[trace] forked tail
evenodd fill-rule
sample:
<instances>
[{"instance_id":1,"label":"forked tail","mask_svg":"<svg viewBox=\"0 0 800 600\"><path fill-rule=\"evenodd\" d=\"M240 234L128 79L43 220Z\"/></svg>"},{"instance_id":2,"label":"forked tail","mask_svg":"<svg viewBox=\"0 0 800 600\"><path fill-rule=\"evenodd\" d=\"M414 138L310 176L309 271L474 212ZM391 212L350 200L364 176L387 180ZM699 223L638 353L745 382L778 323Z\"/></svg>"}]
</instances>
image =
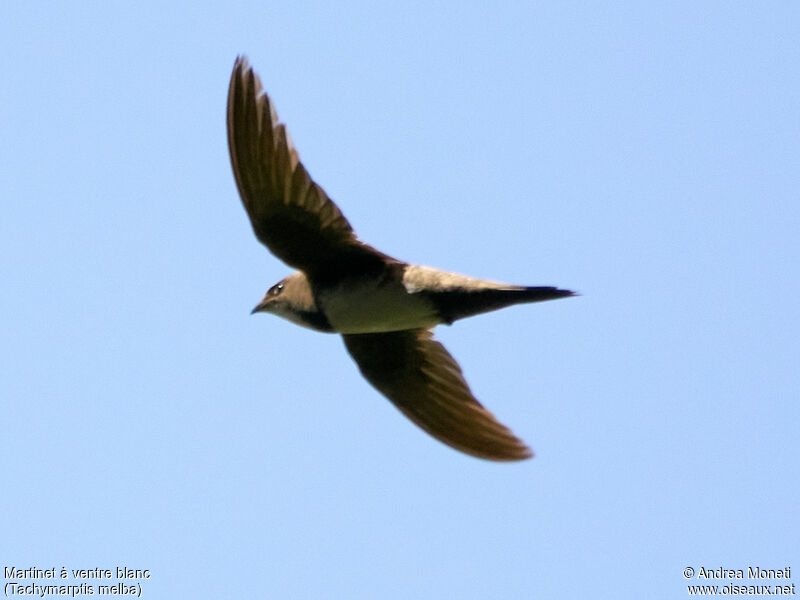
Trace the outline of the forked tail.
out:
<instances>
[{"instance_id":1,"label":"forked tail","mask_svg":"<svg viewBox=\"0 0 800 600\"><path fill-rule=\"evenodd\" d=\"M510 286L505 288L459 289L451 289L444 291L431 292L427 294L433 302L443 321L449 324L459 319L499 309L516 304L538 302L568 297L577 295L575 292L550 286L542 286L520 287Z\"/></svg>"}]
</instances>

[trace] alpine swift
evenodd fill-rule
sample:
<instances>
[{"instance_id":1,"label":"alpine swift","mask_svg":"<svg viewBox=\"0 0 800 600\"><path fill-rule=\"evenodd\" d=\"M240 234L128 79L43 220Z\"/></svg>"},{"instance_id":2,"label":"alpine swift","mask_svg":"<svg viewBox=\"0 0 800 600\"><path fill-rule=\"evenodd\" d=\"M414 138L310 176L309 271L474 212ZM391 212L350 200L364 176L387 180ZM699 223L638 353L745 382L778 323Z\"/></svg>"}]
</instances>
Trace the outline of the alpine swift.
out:
<instances>
[{"instance_id":1,"label":"alpine swift","mask_svg":"<svg viewBox=\"0 0 800 600\"><path fill-rule=\"evenodd\" d=\"M532 457L532 451L475 399L456 361L432 335L434 326L520 303L536 302L572 296L571 291L554 287L527 287L482 280L397 260L360 241L339 208L310 176L298 156L285 125L279 121L274 106L245 56L236 59L230 82L227 106L227 132L232 167L239 192L257 238L277 257L297 271L271 287L252 312L269 312L316 331L341 334L345 345L365 378L403 413L432 436L458 450L487 460L510 461Z\"/></svg>"}]
</instances>

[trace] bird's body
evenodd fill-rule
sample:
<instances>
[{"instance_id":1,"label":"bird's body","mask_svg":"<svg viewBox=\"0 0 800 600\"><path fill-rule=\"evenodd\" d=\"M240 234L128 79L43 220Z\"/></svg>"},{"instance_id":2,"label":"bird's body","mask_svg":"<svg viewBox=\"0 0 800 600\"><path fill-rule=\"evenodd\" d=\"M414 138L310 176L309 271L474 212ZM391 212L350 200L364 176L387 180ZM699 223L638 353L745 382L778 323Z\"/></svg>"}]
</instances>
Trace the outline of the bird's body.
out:
<instances>
[{"instance_id":1,"label":"bird's body","mask_svg":"<svg viewBox=\"0 0 800 600\"><path fill-rule=\"evenodd\" d=\"M422 428L445 443L472 455L495 460L518 460L533 455L528 448L474 399L458 365L444 348L432 338L431 329L437 325L516 304L572 296L573 292L553 287L525 287L482 280L424 266L408 264L384 254L358 240L340 210L308 175L271 103L245 58L238 58L234 67L228 98L228 135L232 164L239 191L257 237L277 256L298 270L270 288L253 312L269 312L316 331L340 334L365 378Z\"/></svg>"},{"instance_id":2,"label":"bird's body","mask_svg":"<svg viewBox=\"0 0 800 600\"><path fill-rule=\"evenodd\" d=\"M458 319L501 308L513 304L536 301L564 296L563 290L547 287L523 287L482 280L425 266L391 263L383 272L360 277L345 277L338 281L317 286L305 276L302 271L297 271L271 288L253 312L272 312L303 326L323 332L346 334L377 333L423 328L428 329L443 323L449 324Z\"/></svg>"},{"instance_id":3,"label":"bird's body","mask_svg":"<svg viewBox=\"0 0 800 600\"><path fill-rule=\"evenodd\" d=\"M429 328L437 325L437 316L433 306L418 294L409 293L403 284L403 280L390 275L381 277L351 280L345 279L335 286L322 289L318 295L319 305L336 332L347 334L376 333L421 328Z\"/></svg>"}]
</instances>

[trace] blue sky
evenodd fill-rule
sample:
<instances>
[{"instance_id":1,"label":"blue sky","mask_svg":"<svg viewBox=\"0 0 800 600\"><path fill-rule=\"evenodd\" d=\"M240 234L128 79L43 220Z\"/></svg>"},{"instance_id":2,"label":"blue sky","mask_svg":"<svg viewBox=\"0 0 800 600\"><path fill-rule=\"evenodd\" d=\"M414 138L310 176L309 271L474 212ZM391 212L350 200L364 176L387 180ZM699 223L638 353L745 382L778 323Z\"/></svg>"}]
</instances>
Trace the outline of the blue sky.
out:
<instances>
[{"instance_id":1,"label":"blue sky","mask_svg":"<svg viewBox=\"0 0 800 600\"><path fill-rule=\"evenodd\" d=\"M389 8L367 3L48 3L8 2L0 10L0 189L6 213L0 221L0 394L3 416L2 566L151 569L144 598L672 598L687 594L683 568L800 568L798 518L800 295L800 7L795 3L407 3ZM495 280L577 289L581 298L507 309L436 330L458 361L478 397L536 451L534 460L512 465L485 462L457 453L422 434L361 378L339 339L249 311L269 287L290 271L256 242L237 195L227 154L224 114L229 72L237 54L246 52L286 121L305 164L366 241L401 259Z\"/></svg>"}]
</instances>

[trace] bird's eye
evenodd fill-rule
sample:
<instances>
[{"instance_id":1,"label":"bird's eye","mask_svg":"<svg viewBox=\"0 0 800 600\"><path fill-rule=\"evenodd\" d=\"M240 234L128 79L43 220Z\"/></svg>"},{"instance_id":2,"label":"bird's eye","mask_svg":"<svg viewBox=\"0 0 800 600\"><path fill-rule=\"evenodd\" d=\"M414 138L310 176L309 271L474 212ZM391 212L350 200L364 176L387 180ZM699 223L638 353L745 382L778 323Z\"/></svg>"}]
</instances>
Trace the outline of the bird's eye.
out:
<instances>
[{"instance_id":1,"label":"bird's eye","mask_svg":"<svg viewBox=\"0 0 800 600\"><path fill-rule=\"evenodd\" d=\"M268 294L269 296L273 297L277 296L283 291L284 287L284 283L282 282L277 284L276 284L269 289Z\"/></svg>"}]
</instances>

